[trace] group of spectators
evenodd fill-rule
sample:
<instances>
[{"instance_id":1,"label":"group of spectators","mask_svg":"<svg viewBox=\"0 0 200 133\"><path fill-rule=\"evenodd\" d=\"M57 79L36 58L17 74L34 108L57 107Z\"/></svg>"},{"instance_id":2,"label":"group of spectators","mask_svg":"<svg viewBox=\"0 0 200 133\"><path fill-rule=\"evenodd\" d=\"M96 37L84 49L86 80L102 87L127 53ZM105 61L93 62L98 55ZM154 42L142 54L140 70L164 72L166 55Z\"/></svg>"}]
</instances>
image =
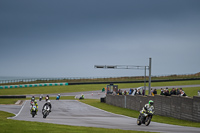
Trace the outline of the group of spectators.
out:
<instances>
[{"instance_id":1,"label":"group of spectators","mask_svg":"<svg viewBox=\"0 0 200 133\"><path fill-rule=\"evenodd\" d=\"M166 89L161 88L161 92L160 95L170 96L173 95L183 96L187 96L185 92L184 92L182 88L178 89L177 87L176 89L174 88L173 87L171 91L168 90L168 86ZM125 90L123 91L120 89L119 88L117 92L114 92L114 96L115 94L120 95L145 95L145 90L143 89L130 89L129 91ZM156 89L152 89L151 87L151 94L153 97L156 93L158 96L158 93Z\"/></svg>"},{"instance_id":2,"label":"group of spectators","mask_svg":"<svg viewBox=\"0 0 200 133\"><path fill-rule=\"evenodd\" d=\"M182 88L178 89L179 88L174 89L176 88L171 88L173 89L169 92L168 88L164 89L161 88L161 92L160 95L170 96L173 95L186 96L187 96L185 92L184 92Z\"/></svg>"},{"instance_id":3,"label":"group of spectators","mask_svg":"<svg viewBox=\"0 0 200 133\"><path fill-rule=\"evenodd\" d=\"M120 88L116 93L115 91L115 94L122 95L144 95L144 90L138 89L130 89L129 91L125 90L123 92Z\"/></svg>"}]
</instances>

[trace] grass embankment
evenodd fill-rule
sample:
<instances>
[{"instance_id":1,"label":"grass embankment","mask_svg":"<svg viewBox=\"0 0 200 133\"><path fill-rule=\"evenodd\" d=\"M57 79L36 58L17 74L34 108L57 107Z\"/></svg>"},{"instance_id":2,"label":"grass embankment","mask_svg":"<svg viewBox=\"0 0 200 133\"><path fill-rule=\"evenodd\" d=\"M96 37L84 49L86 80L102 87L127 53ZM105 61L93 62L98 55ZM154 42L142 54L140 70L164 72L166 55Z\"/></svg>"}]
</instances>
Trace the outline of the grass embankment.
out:
<instances>
[{"instance_id":1,"label":"grass embankment","mask_svg":"<svg viewBox=\"0 0 200 133\"><path fill-rule=\"evenodd\" d=\"M78 85L60 86L51 86L37 87L19 88L18 88L0 89L0 95L18 95L35 94L44 94L61 93L78 92L87 91L91 91L100 90L105 87L106 87L107 84L89 84L87 85ZM200 80L194 80L190 81L183 81L165 82L153 82L151 86L153 87L160 86L167 86L184 85L191 85L200 84ZM140 86L144 86L144 83L126 83L128 84L122 83L124 84L117 84L118 86L118 88L136 88ZM148 85L147 83L146 85Z\"/></svg>"},{"instance_id":2,"label":"grass embankment","mask_svg":"<svg viewBox=\"0 0 200 133\"><path fill-rule=\"evenodd\" d=\"M14 133L12 132L19 133L27 132L30 133L40 132L59 133L67 132L70 133L108 133L145 133L147 132L139 131L122 130L118 129L107 129L103 128L87 127L73 126L54 124L45 123L35 122L21 121L9 119L6 118L14 116L13 114L1 111L0 112L0 132L3 133Z\"/></svg>"}]
</instances>

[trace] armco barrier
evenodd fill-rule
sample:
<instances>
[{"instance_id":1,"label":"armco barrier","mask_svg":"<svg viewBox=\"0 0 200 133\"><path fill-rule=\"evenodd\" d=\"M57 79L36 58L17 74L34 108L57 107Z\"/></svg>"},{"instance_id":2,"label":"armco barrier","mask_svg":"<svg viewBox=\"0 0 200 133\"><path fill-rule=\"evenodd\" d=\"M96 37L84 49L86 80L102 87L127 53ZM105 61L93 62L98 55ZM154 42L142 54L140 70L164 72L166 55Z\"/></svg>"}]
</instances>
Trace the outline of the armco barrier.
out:
<instances>
[{"instance_id":1,"label":"armco barrier","mask_svg":"<svg viewBox=\"0 0 200 133\"><path fill-rule=\"evenodd\" d=\"M0 96L0 98L26 98L26 96L24 95L11 95L7 96Z\"/></svg>"},{"instance_id":2,"label":"armco barrier","mask_svg":"<svg viewBox=\"0 0 200 133\"><path fill-rule=\"evenodd\" d=\"M0 89L16 88L32 87L46 86L66 86L69 84L67 83L42 83L38 84L31 84L17 85L10 85L0 86Z\"/></svg>"},{"instance_id":3,"label":"armco barrier","mask_svg":"<svg viewBox=\"0 0 200 133\"><path fill-rule=\"evenodd\" d=\"M132 109L133 110L140 111L145 104L148 103L149 100L153 100L154 102L155 114L158 115L176 118L179 119L187 120L191 121L200 122L200 96L194 96L193 98L177 96L164 96L160 95L150 96L141 96L135 95L137 96L126 95L128 96L122 95L106 95L106 103L112 105L124 108Z\"/></svg>"}]
</instances>

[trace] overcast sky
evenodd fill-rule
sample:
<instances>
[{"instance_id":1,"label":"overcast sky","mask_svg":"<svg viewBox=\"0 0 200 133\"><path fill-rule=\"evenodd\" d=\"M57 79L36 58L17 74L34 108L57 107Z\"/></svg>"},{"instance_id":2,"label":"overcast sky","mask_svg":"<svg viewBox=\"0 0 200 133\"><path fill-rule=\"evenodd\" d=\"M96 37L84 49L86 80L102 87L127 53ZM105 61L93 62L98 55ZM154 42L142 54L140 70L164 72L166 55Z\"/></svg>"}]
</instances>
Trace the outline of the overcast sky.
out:
<instances>
[{"instance_id":1,"label":"overcast sky","mask_svg":"<svg viewBox=\"0 0 200 133\"><path fill-rule=\"evenodd\" d=\"M200 73L200 0L0 0L0 76L46 77L81 77L122 76L130 76L145 75L143 70L102 69L94 69L94 65L135 65L148 66L150 56L152 59L152 75L179 74Z\"/></svg>"}]
</instances>

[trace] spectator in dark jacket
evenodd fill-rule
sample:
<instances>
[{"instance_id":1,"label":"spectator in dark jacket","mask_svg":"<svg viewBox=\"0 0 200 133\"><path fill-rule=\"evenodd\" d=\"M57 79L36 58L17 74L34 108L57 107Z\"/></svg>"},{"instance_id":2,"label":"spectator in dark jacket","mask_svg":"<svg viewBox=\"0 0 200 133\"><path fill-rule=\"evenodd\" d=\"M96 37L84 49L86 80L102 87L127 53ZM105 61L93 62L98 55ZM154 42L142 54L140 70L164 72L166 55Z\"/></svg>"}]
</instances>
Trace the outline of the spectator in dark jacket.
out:
<instances>
[{"instance_id":1,"label":"spectator in dark jacket","mask_svg":"<svg viewBox=\"0 0 200 133\"><path fill-rule=\"evenodd\" d=\"M168 86L167 88L166 86L166 90L169 95L169 93Z\"/></svg>"},{"instance_id":2,"label":"spectator in dark jacket","mask_svg":"<svg viewBox=\"0 0 200 133\"><path fill-rule=\"evenodd\" d=\"M163 93L163 89L161 87L161 91L160 95L165 95Z\"/></svg>"},{"instance_id":3,"label":"spectator in dark jacket","mask_svg":"<svg viewBox=\"0 0 200 133\"><path fill-rule=\"evenodd\" d=\"M170 96L166 89L163 90L163 95L168 96Z\"/></svg>"},{"instance_id":4,"label":"spectator in dark jacket","mask_svg":"<svg viewBox=\"0 0 200 133\"><path fill-rule=\"evenodd\" d=\"M181 92L180 96L187 96L183 90L180 90L180 94Z\"/></svg>"},{"instance_id":5,"label":"spectator in dark jacket","mask_svg":"<svg viewBox=\"0 0 200 133\"><path fill-rule=\"evenodd\" d=\"M176 95L176 91L174 87L170 92L170 95Z\"/></svg>"},{"instance_id":6,"label":"spectator in dark jacket","mask_svg":"<svg viewBox=\"0 0 200 133\"><path fill-rule=\"evenodd\" d=\"M180 92L178 88L176 88L176 95L180 95Z\"/></svg>"},{"instance_id":7,"label":"spectator in dark jacket","mask_svg":"<svg viewBox=\"0 0 200 133\"><path fill-rule=\"evenodd\" d=\"M138 89L136 93L136 95L141 95L140 89Z\"/></svg>"},{"instance_id":8,"label":"spectator in dark jacket","mask_svg":"<svg viewBox=\"0 0 200 133\"><path fill-rule=\"evenodd\" d=\"M155 88L153 92L154 95L157 94L157 90Z\"/></svg>"}]
</instances>

